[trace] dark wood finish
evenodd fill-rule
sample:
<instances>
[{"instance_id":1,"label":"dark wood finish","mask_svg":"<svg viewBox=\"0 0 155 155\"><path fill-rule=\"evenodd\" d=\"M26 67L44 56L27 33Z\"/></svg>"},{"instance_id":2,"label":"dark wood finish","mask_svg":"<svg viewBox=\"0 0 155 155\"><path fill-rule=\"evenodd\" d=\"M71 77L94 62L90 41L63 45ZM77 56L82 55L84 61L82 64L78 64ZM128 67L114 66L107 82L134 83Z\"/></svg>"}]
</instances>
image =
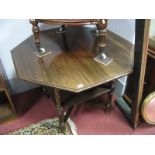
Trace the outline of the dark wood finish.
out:
<instances>
[{"instance_id":1,"label":"dark wood finish","mask_svg":"<svg viewBox=\"0 0 155 155\"><path fill-rule=\"evenodd\" d=\"M110 89L111 89L108 93L108 98L106 106L107 106L106 112L111 110L112 104L112 100L113 94L115 87L115 81L111 81L110 84Z\"/></svg>"},{"instance_id":2,"label":"dark wood finish","mask_svg":"<svg viewBox=\"0 0 155 155\"><path fill-rule=\"evenodd\" d=\"M91 34L96 30L91 28L77 27L71 27L67 29L67 33L65 37L66 41L65 42L68 48L64 45L64 34L59 34L55 33L55 29L47 31L41 33L42 40L47 49L52 49L53 52L47 56L39 58L34 53L35 47L33 44L33 38L32 36L25 41L17 47L12 51L12 56L15 66L17 72L17 76L21 79L32 82L39 83L46 86L54 88L54 97L58 113L60 120L60 129L64 131L64 124L70 114L72 110L74 105L94 98L104 93L108 93L108 99L106 105L107 109L110 110L111 106L112 96L114 88L114 81L119 78L132 72L133 60L133 45L109 31L106 41L106 48L104 52L110 57L113 57L114 60L107 66L100 63L94 60L98 51L94 50L94 46L98 45L101 42L95 41L98 40L98 35L97 38ZM75 93L68 97L62 102L60 90L67 90ZM64 111L62 105L63 105L68 109L64 117ZM111 84L107 85L108 81Z\"/></svg>"},{"instance_id":3,"label":"dark wood finish","mask_svg":"<svg viewBox=\"0 0 155 155\"><path fill-rule=\"evenodd\" d=\"M47 97L51 97L54 102L56 103L57 109L59 116L60 119L63 119L59 121L62 123L66 123L66 120L67 122L69 116L72 111L74 106L77 104L83 103L83 102L91 100L89 104L93 105L92 104L92 103L97 106L101 106L106 113L109 112L110 112L112 102L112 98L114 87L114 81L112 81L108 83L94 88L83 92L77 93L79 94L64 91L60 90L61 89L57 90L49 87L42 87L45 89L43 89ZM104 99L104 103L103 104L103 100L97 100L97 103L95 103L96 99L99 99L98 97L104 94L104 93L108 93L106 103ZM65 106L66 113L63 115L63 110ZM54 93L53 91L54 89ZM58 92L55 92L56 91ZM54 94L56 95L53 95Z\"/></svg>"},{"instance_id":4,"label":"dark wood finish","mask_svg":"<svg viewBox=\"0 0 155 155\"><path fill-rule=\"evenodd\" d=\"M133 128L136 128L139 122L140 114L140 107L142 102L142 98L144 82L145 71L147 59L148 40L149 38L149 30L150 20L136 20L135 37L135 42L134 63L133 72L129 77L127 82L127 86L125 94L125 99L131 101L130 107L131 105L131 111L129 114L129 119L131 123ZM118 103L119 107L125 111L127 110L124 107L129 108L129 107L125 101L122 99L121 99L120 103L118 98ZM123 107L123 103L122 105L123 102L127 105Z\"/></svg>"},{"instance_id":5,"label":"dark wood finish","mask_svg":"<svg viewBox=\"0 0 155 155\"><path fill-rule=\"evenodd\" d=\"M68 119L74 107L75 106L70 106L72 107L69 107L64 117L64 122L67 122Z\"/></svg>"},{"instance_id":6,"label":"dark wood finish","mask_svg":"<svg viewBox=\"0 0 155 155\"><path fill-rule=\"evenodd\" d=\"M107 101L104 103L103 104L101 100L100 103L101 105L101 103L105 106L101 106L104 107L105 112L110 112L112 102L112 98L114 87L114 81L112 81L108 83L109 84L99 86L89 90L75 94L75 93L70 95L66 100L62 101L61 99L61 95L60 90L58 92L58 90L54 88L54 91L55 95L54 99L56 103L57 109L59 116L61 125L62 124L67 122L69 116L72 111L73 107L77 104L79 104L90 100L100 96L106 93L108 93ZM64 106L66 110L66 114L64 116L63 113L63 108Z\"/></svg>"},{"instance_id":7,"label":"dark wood finish","mask_svg":"<svg viewBox=\"0 0 155 155\"><path fill-rule=\"evenodd\" d=\"M34 38L36 46L39 51L40 48L40 39L39 34L40 36L40 30L38 25L38 21L34 20L30 20L30 22L32 25L32 30L34 34L34 37L36 38Z\"/></svg>"},{"instance_id":8,"label":"dark wood finish","mask_svg":"<svg viewBox=\"0 0 155 155\"><path fill-rule=\"evenodd\" d=\"M135 77L135 86L136 86L133 92L134 92L134 95L132 99L133 101L131 109L131 117L132 125L135 129L136 128L139 122L140 112L140 106L142 102L142 98L144 82L145 70L146 69L147 55L148 44L149 34L150 20L138 20L136 24L136 29L135 46L135 59L134 63Z\"/></svg>"},{"instance_id":9,"label":"dark wood finish","mask_svg":"<svg viewBox=\"0 0 155 155\"><path fill-rule=\"evenodd\" d=\"M82 103L89 100L99 96L103 94L111 91L111 89L102 88L99 86L93 89L88 90L74 95L72 98L64 102L63 104L67 106L68 107L70 107L76 104Z\"/></svg>"},{"instance_id":10,"label":"dark wood finish","mask_svg":"<svg viewBox=\"0 0 155 155\"><path fill-rule=\"evenodd\" d=\"M88 101L104 94L105 93L109 93L108 95L108 99L106 103L101 103L105 105L104 107L106 111L106 112L110 110L112 102L112 95L114 94L112 94L114 87L113 82L114 84L113 80L111 83L110 81L110 85L109 88L104 88L104 85L103 87L99 86L95 88L89 90L76 94L75 94L70 98L61 104L66 105L67 111L64 117L64 122L66 122L74 106L77 104L84 103L82 102ZM106 105L106 109L105 107Z\"/></svg>"},{"instance_id":11,"label":"dark wood finish","mask_svg":"<svg viewBox=\"0 0 155 155\"><path fill-rule=\"evenodd\" d=\"M59 131L63 133L65 128L64 124L65 126L64 121L64 113L63 108L61 104L61 97L59 92L60 90L56 88L54 88L54 92L55 98L56 106L60 121L60 125L59 123L60 129L62 131Z\"/></svg>"},{"instance_id":12,"label":"dark wood finish","mask_svg":"<svg viewBox=\"0 0 155 155\"><path fill-rule=\"evenodd\" d=\"M48 50L52 49L54 51L50 54L42 58L38 58L34 53L35 49L35 45L33 43L33 36L30 37L14 49L12 51L12 56L15 66L18 78L24 80L41 84L74 92L80 92L105 83L109 81L113 80L128 74L132 72L133 60L133 45L116 35L110 32L108 34L106 41L107 46L105 52L108 56L113 58L114 60L107 66L94 61L95 53L93 48L96 40L92 35L94 29L90 28L75 27L68 29L66 36L66 40L69 50L68 48L67 52L64 46L64 42L61 34L56 34L54 30L45 31L41 33L42 41Z\"/></svg>"}]
</instances>

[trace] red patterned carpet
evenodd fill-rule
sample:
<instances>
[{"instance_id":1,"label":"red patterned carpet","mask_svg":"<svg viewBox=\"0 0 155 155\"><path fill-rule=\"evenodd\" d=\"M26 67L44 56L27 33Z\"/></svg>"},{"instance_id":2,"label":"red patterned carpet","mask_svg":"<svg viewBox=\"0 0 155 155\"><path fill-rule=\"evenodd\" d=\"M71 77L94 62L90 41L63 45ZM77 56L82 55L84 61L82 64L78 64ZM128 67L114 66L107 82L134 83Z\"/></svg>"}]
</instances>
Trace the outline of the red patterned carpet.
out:
<instances>
[{"instance_id":1,"label":"red patterned carpet","mask_svg":"<svg viewBox=\"0 0 155 155\"><path fill-rule=\"evenodd\" d=\"M105 114L103 110L101 108L92 106L87 103L82 103L82 104L75 107L73 112L71 116L71 118L74 122L77 128L77 133L80 135L129 135L136 134L148 135L155 134L155 126L152 126L145 123L140 124L140 126L135 130L131 128L126 120L122 114L119 110L115 105L113 105L112 110L109 114ZM56 110L54 105L50 99L48 99L44 96L40 96L33 106L24 114L22 115L17 119L0 125L0 134L5 134L13 130L21 128L45 119L50 118L57 116ZM21 106L22 105L22 101L20 101Z\"/></svg>"}]
</instances>

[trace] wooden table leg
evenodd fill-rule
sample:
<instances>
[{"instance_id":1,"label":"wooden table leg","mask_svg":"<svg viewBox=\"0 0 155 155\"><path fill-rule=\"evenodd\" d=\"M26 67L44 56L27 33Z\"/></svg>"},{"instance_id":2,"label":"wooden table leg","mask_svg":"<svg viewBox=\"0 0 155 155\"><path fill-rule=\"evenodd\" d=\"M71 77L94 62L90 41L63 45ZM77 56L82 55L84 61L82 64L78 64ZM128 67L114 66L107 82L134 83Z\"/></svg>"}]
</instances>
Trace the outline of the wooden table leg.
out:
<instances>
[{"instance_id":1,"label":"wooden table leg","mask_svg":"<svg viewBox=\"0 0 155 155\"><path fill-rule=\"evenodd\" d=\"M106 31L107 25L107 20L102 20L101 18L96 26L97 28L97 32L99 36L103 36L99 38L102 38L101 41L102 39L102 42L105 42L105 38L107 34L107 29ZM103 43L102 43L102 44L103 44Z\"/></svg>"},{"instance_id":2,"label":"wooden table leg","mask_svg":"<svg viewBox=\"0 0 155 155\"><path fill-rule=\"evenodd\" d=\"M107 111L108 113L111 109L112 105L112 99L115 86L115 81L111 81L110 84L110 89L112 89L108 92L108 96L107 107Z\"/></svg>"},{"instance_id":3,"label":"wooden table leg","mask_svg":"<svg viewBox=\"0 0 155 155\"><path fill-rule=\"evenodd\" d=\"M95 26L97 26L97 30L101 30L101 31L105 29L106 29L107 25L107 21L108 23L107 19L100 19L97 25Z\"/></svg>"},{"instance_id":4,"label":"wooden table leg","mask_svg":"<svg viewBox=\"0 0 155 155\"><path fill-rule=\"evenodd\" d=\"M67 111L64 117L64 123L66 123L72 111L74 106L71 106Z\"/></svg>"},{"instance_id":5,"label":"wooden table leg","mask_svg":"<svg viewBox=\"0 0 155 155\"><path fill-rule=\"evenodd\" d=\"M59 117L59 121L60 121L59 125L60 129L60 132L62 133L66 132L63 130L65 130L64 115L63 106L62 108L61 101L61 97L59 92L60 90L56 88L54 88L54 92L56 105L57 110Z\"/></svg>"},{"instance_id":6,"label":"wooden table leg","mask_svg":"<svg viewBox=\"0 0 155 155\"><path fill-rule=\"evenodd\" d=\"M35 20L30 20L30 24L31 23L33 27L32 26L32 30L34 34L35 42L37 50L40 52L40 35L39 37L40 33L40 30L38 24L39 23Z\"/></svg>"}]
</instances>

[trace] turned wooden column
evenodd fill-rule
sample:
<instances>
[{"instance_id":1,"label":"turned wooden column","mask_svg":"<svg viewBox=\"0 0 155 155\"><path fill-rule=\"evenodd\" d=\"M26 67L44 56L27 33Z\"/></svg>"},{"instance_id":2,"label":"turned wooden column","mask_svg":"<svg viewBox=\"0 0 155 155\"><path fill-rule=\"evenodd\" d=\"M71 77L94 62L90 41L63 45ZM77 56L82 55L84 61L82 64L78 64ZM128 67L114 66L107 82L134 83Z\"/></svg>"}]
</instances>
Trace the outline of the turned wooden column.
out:
<instances>
[{"instance_id":1,"label":"turned wooden column","mask_svg":"<svg viewBox=\"0 0 155 155\"><path fill-rule=\"evenodd\" d=\"M107 19L100 19L97 25L95 26L97 26L97 30L101 30L101 31L105 29L106 29L107 25Z\"/></svg>"},{"instance_id":2,"label":"turned wooden column","mask_svg":"<svg viewBox=\"0 0 155 155\"><path fill-rule=\"evenodd\" d=\"M65 129L64 117L64 113L63 108L61 104L61 98L59 90L60 92L60 90L56 88L54 88L54 92L56 105L57 110L59 118L59 122L60 120L59 124L60 130L62 133Z\"/></svg>"},{"instance_id":3,"label":"turned wooden column","mask_svg":"<svg viewBox=\"0 0 155 155\"><path fill-rule=\"evenodd\" d=\"M40 50L40 30L38 24L38 22L34 19L30 19L30 23L32 24L32 30L34 34L34 38L36 46L39 52Z\"/></svg>"},{"instance_id":4,"label":"turned wooden column","mask_svg":"<svg viewBox=\"0 0 155 155\"><path fill-rule=\"evenodd\" d=\"M107 20L105 19L100 19L97 25L96 24L97 29L96 33L97 31L97 43L99 54L104 53L105 48L106 46L105 42L107 33L107 28L106 30L107 26Z\"/></svg>"},{"instance_id":5,"label":"turned wooden column","mask_svg":"<svg viewBox=\"0 0 155 155\"><path fill-rule=\"evenodd\" d=\"M110 82L110 89L111 89L108 93L108 101L106 107L107 105L107 112L110 112L112 105L112 99L115 88L115 80L114 80Z\"/></svg>"}]
</instances>

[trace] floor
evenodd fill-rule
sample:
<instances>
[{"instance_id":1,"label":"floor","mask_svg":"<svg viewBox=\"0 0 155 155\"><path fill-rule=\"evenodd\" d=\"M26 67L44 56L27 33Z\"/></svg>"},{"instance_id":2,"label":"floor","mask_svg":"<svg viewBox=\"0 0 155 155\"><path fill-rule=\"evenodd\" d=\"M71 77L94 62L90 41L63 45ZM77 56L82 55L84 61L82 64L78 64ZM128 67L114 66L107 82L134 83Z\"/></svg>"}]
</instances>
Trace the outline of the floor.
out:
<instances>
[{"instance_id":1,"label":"floor","mask_svg":"<svg viewBox=\"0 0 155 155\"><path fill-rule=\"evenodd\" d=\"M7 121L11 119L15 119L16 117L16 113L14 113L10 107L10 104L7 97L6 96L6 95L3 90L2 92L1 90L0 95L0 124Z\"/></svg>"},{"instance_id":2,"label":"floor","mask_svg":"<svg viewBox=\"0 0 155 155\"><path fill-rule=\"evenodd\" d=\"M2 123L11 119L16 118L16 114L12 112L11 108L9 107L9 103L7 102L0 104L0 123Z\"/></svg>"},{"instance_id":3,"label":"floor","mask_svg":"<svg viewBox=\"0 0 155 155\"><path fill-rule=\"evenodd\" d=\"M141 123L139 127L136 130L132 129L125 118L116 106L113 104L111 112L109 114L105 114L103 110L99 107L91 106L88 101L87 103L82 103L74 108L74 109L71 115L71 118L74 122L77 128L77 133L80 135L134 135L132 134L141 135L150 135L155 134L155 126L152 126L145 123ZM30 93L26 93L19 95L16 96L16 102L18 99L18 106L17 110L20 115L18 118L4 123L0 124L0 134L5 134L13 130L24 127L32 123L35 123L41 120L57 116L57 114L55 106L53 102L45 96L38 93L36 98L33 97L33 102L31 105L28 96L33 96L31 91ZM26 107L26 102L28 106L29 105L24 111L22 107Z\"/></svg>"}]
</instances>

